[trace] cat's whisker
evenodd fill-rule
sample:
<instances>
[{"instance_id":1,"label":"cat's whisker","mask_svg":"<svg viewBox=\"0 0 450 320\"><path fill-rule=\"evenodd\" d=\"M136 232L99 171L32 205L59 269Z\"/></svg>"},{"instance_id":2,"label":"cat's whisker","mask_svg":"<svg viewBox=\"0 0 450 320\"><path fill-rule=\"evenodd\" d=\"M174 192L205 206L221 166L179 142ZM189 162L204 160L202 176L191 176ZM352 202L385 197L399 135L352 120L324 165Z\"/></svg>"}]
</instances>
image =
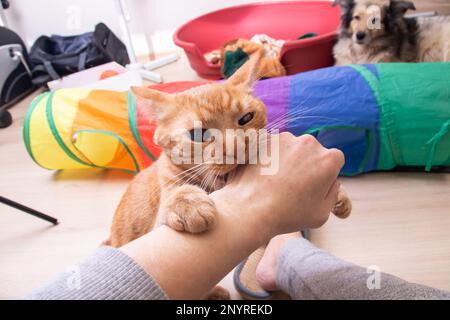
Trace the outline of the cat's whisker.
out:
<instances>
[{"instance_id":1,"label":"cat's whisker","mask_svg":"<svg viewBox=\"0 0 450 320\"><path fill-rule=\"evenodd\" d=\"M202 180L200 186L201 189L206 190L208 189L211 177L213 173L214 169L209 169L211 170L208 170L205 176Z\"/></svg>"},{"instance_id":2,"label":"cat's whisker","mask_svg":"<svg viewBox=\"0 0 450 320\"><path fill-rule=\"evenodd\" d=\"M205 188L208 188L209 190L214 189L215 185L215 178L218 173L218 169L212 169L210 172L209 176L205 184Z\"/></svg>"},{"instance_id":3,"label":"cat's whisker","mask_svg":"<svg viewBox=\"0 0 450 320\"><path fill-rule=\"evenodd\" d=\"M192 172L188 178L182 183L185 184L189 184L193 183L196 184L200 178L201 179L204 175L206 171L207 172L209 169L207 165L203 166L194 172Z\"/></svg>"},{"instance_id":4,"label":"cat's whisker","mask_svg":"<svg viewBox=\"0 0 450 320\"><path fill-rule=\"evenodd\" d=\"M191 174L192 174L193 180L199 174L196 174L206 163L201 163L183 171L178 174L173 176L170 180L160 185L160 189L167 187L176 185L181 181ZM161 195L158 194L160 193L155 192L155 188L156 189L155 187L150 193L154 195L150 198L150 202L152 202L157 199L155 198ZM177 176L177 180L173 181L174 177L175 179Z\"/></svg>"},{"instance_id":5,"label":"cat's whisker","mask_svg":"<svg viewBox=\"0 0 450 320\"><path fill-rule=\"evenodd\" d=\"M184 184L189 184L196 178L202 175L206 172L207 172L209 168L205 166L206 167L201 166L205 164L206 163L202 163L198 165L196 169L198 170L195 175L191 176ZM167 196L166 201L169 201L173 199L176 195L176 193L174 193ZM201 189L203 189L202 187Z\"/></svg>"},{"instance_id":6,"label":"cat's whisker","mask_svg":"<svg viewBox=\"0 0 450 320\"><path fill-rule=\"evenodd\" d=\"M171 179L161 186L165 186L172 183L173 184L175 184L184 179L189 175L194 173L195 175L196 170L200 169L203 164L204 166L204 163L203 163L195 165L195 166L188 169L184 170L180 173L172 177L171 178ZM177 180L172 180L175 178L177 178Z\"/></svg>"},{"instance_id":7,"label":"cat's whisker","mask_svg":"<svg viewBox=\"0 0 450 320\"><path fill-rule=\"evenodd\" d=\"M216 176L218 172L218 170L216 169L212 169L209 176L207 181L206 182L205 187L209 189L213 188L215 185L214 181Z\"/></svg>"},{"instance_id":8,"label":"cat's whisker","mask_svg":"<svg viewBox=\"0 0 450 320\"><path fill-rule=\"evenodd\" d=\"M206 172L210 169L206 166L204 167L202 167L191 176L188 180L183 183L185 184L189 184L196 179L202 176Z\"/></svg>"},{"instance_id":9,"label":"cat's whisker","mask_svg":"<svg viewBox=\"0 0 450 320\"><path fill-rule=\"evenodd\" d=\"M214 170L213 173L213 177L211 187L215 187L216 186L216 182L218 178L219 174L219 171L218 170Z\"/></svg>"},{"instance_id":10,"label":"cat's whisker","mask_svg":"<svg viewBox=\"0 0 450 320\"><path fill-rule=\"evenodd\" d=\"M323 103L315 105L314 107L308 108L298 108L302 105L300 103L295 106L291 109L294 109L295 111L290 113L286 113L280 114L280 117L274 119L270 125L267 126L269 127L273 126L274 123L276 123L282 119L288 117L296 116L302 114L306 114L317 109L318 109L323 106Z\"/></svg>"},{"instance_id":11,"label":"cat's whisker","mask_svg":"<svg viewBox=\"0 0 450 320\"><path fill-rule=\"evenodd\" d=\"M320 116L311 116L299 115L301 116L289 117L291 118L286 118L286 122L289 122L300 119L311 119L311 118L327 120L340 121L341 121L341 119L328 117ZM273 129L282 129L280 128L270 128Z\"/></svg>"},{"instance_id":12,"label":"cat's whisker","mask_svg":"<svg viewBox=\"0 0 450 320\"><path fill-rule=\"evenodd\" d=\"M206 173L206 174L200 185L200 188L204 190L206 190L208 189L211 177L212 176L214 171L212 170L211 170Z\"/></svg>"},{"instance_id":13,"label":"cat's whisker","mask_svg":"<svg viewBox=\"0 0 450 320\"><path fill-rule=\"evenodd\" d=\"M282 114L277 118L276 118L266 127L269 128L270 128L278 125L287 119L287 118L301 114L304 114L308 111L304 110L296 110L295 112L291 113L286 113Z\"/></svg>"},{"instance_id":14,"label":"cat's whisker","mask_svg":"<svg viewBox=\"0 0 450 320\"><path fill-rule=\"evenodd\" d=\"M191 170L188 174L189 177L185 176L175 182L175 186L180 184L182 180L186 180L181 184L191 184L191 182L193 182L198 178L203 176L209 169L207 165L211 163L204 163L196 165L194 170Z\"/></svg>"},{"instance_id":15,"label":"cat's whisker","mask_svg":"<svg viewBox=\"0 0 450 320\"><path fill-rule=\"evenodd\" d=\"M191 174L189 178L188 178L182 183L185 184L189 184L197 179L203 175L208 169L206 166L200 168Z\"/></svg>"},{"instance_id":16,"label":"cat's whisker","mask_svg":"<svg viewBox=\"0 0 450 320\"><path fill-rule=\"evenodd\" d=\"M208 170L205 170L202 175L203 175L202 180L200 182L199 187L204 190L204 182L207 178L210 173L210 169L208 167Z\"/></svg>"},{"instance_id":17,"label":"cat's whisker","mask_svg":"<svg viewBox=\"0 0 450 320\"><path fill-rule=\"evenodd\" d=\"M278 129L282 129L287 123L288 122L295 120L305 118L303 119L310 118L326 119L328 120L341 121L341 119L329 117L312 115L307 115L307 111L308 112L314 109L312 108L311 108L307 110L300 110L296 112L288 114L286 114L277 119L271 123L266 127L267 130L271 130L275 128Z\"/></svg>"},{"instance_id":18,"label":"cat's whisker","mask_svg":"<svg viewBox=\"0 0 450 320\"><path fill-rule=\"evenodd\" d=\"M288 113L284 114L277 118L273 121L267 126L268 129L273 128L278 128L288 119L294 116L297 116L302 114L306 114L306 111L302 110L300 110L293 113Z\"/></svg>"}]
</instances>

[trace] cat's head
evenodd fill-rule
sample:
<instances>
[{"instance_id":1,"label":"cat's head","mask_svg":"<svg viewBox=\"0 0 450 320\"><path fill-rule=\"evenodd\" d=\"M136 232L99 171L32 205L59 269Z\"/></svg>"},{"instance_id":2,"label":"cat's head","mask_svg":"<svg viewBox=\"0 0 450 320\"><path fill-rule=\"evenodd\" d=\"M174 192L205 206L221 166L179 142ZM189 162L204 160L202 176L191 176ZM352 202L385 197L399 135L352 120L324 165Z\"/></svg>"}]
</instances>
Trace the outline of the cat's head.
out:
<instances>
[{"instance_id":1,"label":"cat's head","mask_svg":"<svg viewBox=\"0 0 450 320\"><path fill-rule=\"evenodd\" d=\"M241 150L236 150L238 137L232 134L235 130L245 133L265 128L267 121L265 105L262 101L252 95L252 85L258 78L258 71L260 56L254 56L237 71L226 81L204 85L180 93L170 94L142 87L133 87L132 91L138 99L150 108L157 117L158 125L154 135L154 142L161 147L174 164L185 169L190 168L199 164L198 151L214 157L214 162L207 156L201 160L203 166L215 172L219 176L223 176L238 166L237 155ZM183 157L185 163L180 164L178 159L174 160L174 155L179 155ZM248 138L245 145L248 149ZM222 138L217 138L220 133ZM248 150L244 150L248 156ZM185 160L190 158L191 162Z\"/></svg>"}]
</instances>

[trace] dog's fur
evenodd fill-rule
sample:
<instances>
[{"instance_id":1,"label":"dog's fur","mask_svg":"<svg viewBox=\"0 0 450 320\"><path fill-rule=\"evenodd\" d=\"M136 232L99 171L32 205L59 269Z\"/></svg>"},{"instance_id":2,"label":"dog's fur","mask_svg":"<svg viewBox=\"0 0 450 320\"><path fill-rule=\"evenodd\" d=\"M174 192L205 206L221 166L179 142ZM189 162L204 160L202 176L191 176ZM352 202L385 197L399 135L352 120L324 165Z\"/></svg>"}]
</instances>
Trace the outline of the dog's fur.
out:
<instances>
[{"instance_id":1,"label":"dog's fur","mask_svg":"<svg viewBox=\"0 0 450 320\"><path fill-rule=\"evenodd\" d=\"M387 62L421 62L450 61L450 17L441 16L422 18L409 18L404 15L409 10L415 10L414 4L408 1L388 0L336 0L334 4L339 4L341 8L341 26L339 32L339 39L333 50L336 65L357 64ZM361 37L358 39L358 32Z\"/></svg>"}]
</instances>

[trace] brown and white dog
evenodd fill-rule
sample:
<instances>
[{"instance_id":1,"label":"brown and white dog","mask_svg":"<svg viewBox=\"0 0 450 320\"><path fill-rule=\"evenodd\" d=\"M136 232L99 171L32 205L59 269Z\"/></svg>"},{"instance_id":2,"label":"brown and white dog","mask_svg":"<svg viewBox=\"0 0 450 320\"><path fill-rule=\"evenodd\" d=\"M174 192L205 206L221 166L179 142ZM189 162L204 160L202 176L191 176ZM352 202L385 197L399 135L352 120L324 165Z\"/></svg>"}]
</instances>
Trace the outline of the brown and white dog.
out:
<instances>
[{"instance_id":1,"label":"brown and white dog","mask_svg":"<svg viewBox=\"0 0 450 320\"><path fill-rule=\"evenodd\" d=\"M415 10L415 5L411 1L387 0L336 0L335 3L341 6L341 26L339 32L339 39L333 50L334 57L337 65L388 62L421 62L450 61L450 17L442 16L416 18L404 16L408 10Z\"/></svg>"}]
</instances>

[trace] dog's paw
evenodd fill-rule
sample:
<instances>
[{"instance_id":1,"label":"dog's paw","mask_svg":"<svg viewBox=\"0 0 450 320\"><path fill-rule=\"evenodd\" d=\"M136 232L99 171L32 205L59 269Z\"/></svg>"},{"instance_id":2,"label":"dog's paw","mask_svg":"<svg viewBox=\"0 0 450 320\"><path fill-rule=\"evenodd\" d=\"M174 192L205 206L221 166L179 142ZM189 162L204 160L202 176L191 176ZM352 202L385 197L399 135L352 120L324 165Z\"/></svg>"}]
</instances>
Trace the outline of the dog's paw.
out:
<instances>
[{"instance_id":1,"label":"dog's paw","mask_svg":"<svg viewBox=\"0 0 450 320\"><path fill-rule=\"evenodd\" d=\"M185 231L191 233L200 233L209 229L214 225L217 213L216 207L212 199L207 195L205 191L195 186L189 185L185 185L174 189L166 200L163 205L166 217L165 218L167 225L173 229L179 231Z\"/></svg>"},{"instance_id":2,"label":"dog's paw","mask_svg":"<svg viewBox=\"0 0 450 320\"><path fill-rule=\"evenodd\" d=\"M339 218L343 219L347 218L350 214L352 210L352 203L350 199L343 188L341 187L340 186L338 193L338 200L333 209L332 208L332 213Z\"/></svg>"}]
</instances>

